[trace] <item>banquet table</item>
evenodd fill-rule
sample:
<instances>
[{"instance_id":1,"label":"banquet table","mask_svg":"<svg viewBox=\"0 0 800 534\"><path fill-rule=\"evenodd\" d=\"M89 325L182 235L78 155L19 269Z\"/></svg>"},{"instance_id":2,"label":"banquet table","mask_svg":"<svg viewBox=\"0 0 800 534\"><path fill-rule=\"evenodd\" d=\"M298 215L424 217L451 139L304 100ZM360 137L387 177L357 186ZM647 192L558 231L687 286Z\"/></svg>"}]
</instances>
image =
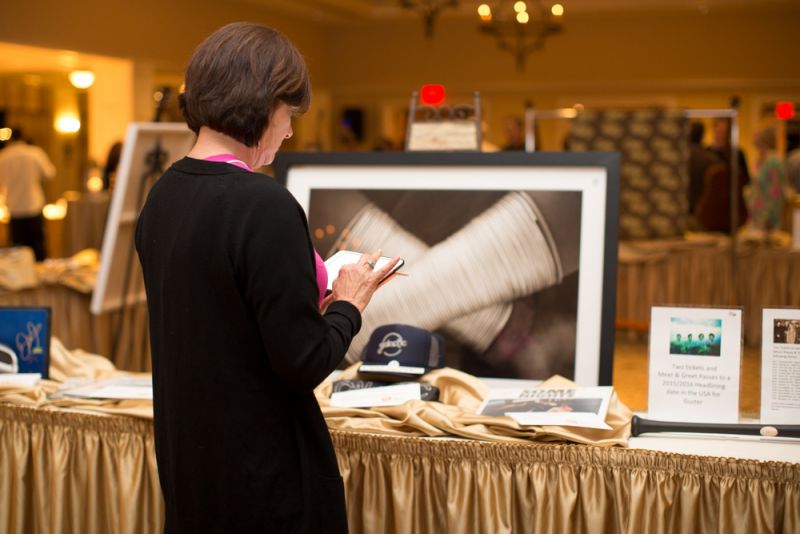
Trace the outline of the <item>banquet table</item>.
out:
<instances>
[{"instance_id":1,"label":"banquet table","mask_svg":"<svg viewBox=\"0 0 800 534\"><path fill-rule=\"evenodd\" d=\"M600 447L562 443L501 443L452 438L439 439L332 430L332 436L345 486L351 533L589 532L616 533L718 532L739 533L800 531L800 463L766 461L672 453L617 447ZM144 533L161 531L164 511L156 469L152 422L146 417L0 403L0 524L0 532Z\"/></svg>"}]
</instances>

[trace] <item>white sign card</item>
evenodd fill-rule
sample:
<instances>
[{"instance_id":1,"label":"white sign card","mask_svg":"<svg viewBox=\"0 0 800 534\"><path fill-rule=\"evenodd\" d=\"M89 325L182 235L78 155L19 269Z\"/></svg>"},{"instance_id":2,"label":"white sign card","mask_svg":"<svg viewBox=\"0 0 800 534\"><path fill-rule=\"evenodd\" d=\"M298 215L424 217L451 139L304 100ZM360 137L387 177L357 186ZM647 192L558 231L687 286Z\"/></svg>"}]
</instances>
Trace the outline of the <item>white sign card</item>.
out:
<instances>
[{"instance_id":1,"label":"white sign card","mask_svg":"<svg viewBox=\"0 0 800 534\"><path fill-rule=\"evenodd\" d=\"M742 339L742 310L737 308L671 307L653 306L651 310L649 361L648 417L664 421L737 423L739 416L739 393Z\"/></svg>"},{"instance_id":2,"label":"white sign card","mask_svg":"<svg viewBox=\"0 0 800 534\"><path fill-rule=\"evenodd\" d=\"M24 373L10 374L0 373L0 385L8 385L16 387L24 387L29 388L35 386L41 378L41 373Z\"/></svg>"},{"instance_id":3,"label":"white sign card","mask_svg":"<svg viewBox=\"0 0 800 534\"><path fill-rule=\"evenodd\" d=\"M491 390L483 402L478 412L480 415L493 416L509 416L521 425L532 425L536 426L547 425L584 427L611 430L605 422L612 389L609 385L604 387L593 387L562 389L534 388L512 388Z\"/></svg>"},{"instance_id":4,"label":"white sign card","mask_svg":"<svg viewBox=\"0 0 800 534\"><path fill-rule=\"evenodd\" d=\"M421 389L419 383L410 382L388 386L350 390L332 393L330 403L332 407L352 408L384 407L401 405L410 400L421 400Z\"/></svg>"},{"instance_id":5,"label":"white sign card","mask_svg":"<svg viewBox=\"0 0 800 534\"><path fill-rule=\"evenodd\" d=\"M800 424L800 309L778 308L763 308L762 313L761 389L761 422L772 424Z\"/></svg>"},{"instance_id":6,"label":"white sign card","mask_svg":"<svg viewBox=\"0 0 800 534\"><path fill-rule=\"evenodd\" d=\"M95 399L128 400L153 400L153 394L152 380L149 378L127 377L121 377L114 379L92 382L77 387L71 388L66 388L61 391L65 396L78 398Z\"/></svg>"}]
</instances>

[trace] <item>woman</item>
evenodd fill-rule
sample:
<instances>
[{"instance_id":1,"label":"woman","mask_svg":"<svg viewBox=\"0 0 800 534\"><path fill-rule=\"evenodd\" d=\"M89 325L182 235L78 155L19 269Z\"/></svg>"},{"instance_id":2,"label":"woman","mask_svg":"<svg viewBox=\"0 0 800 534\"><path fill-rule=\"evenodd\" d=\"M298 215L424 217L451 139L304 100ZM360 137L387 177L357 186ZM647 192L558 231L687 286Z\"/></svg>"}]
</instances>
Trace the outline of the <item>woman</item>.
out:
<instances>
[{"instance_id":1,"label":"woman","mask_svg":"<svg viewBox=\"0 0 800 534\"><path fill-rule=\"evenodd\" d=\"M745 194L751 227L764 231L781 230L783 210L787 195L783 163L776 153L776 146L777 142L774 128L765 128L757 133L754 139L754 144L758 152L758 158L756 164L756 172L752 177L748 189Z\"/></svg>"},{"instance_id":2,"label":"woman","mask_svg":"<svg viewBox=\"0 0 800 534\"><path fill-rule=\"evenodd\" d=\"M374 273L371 265L380 253L365 255L359 263L343 268L329 296L322 300L327 281L324 266L310 244L304 212L286 190L252 169L271 163L283 140L292 136L291 117L306 110L310 99L308 75L301 55L285 37L268 27L238 22L221 28L201 43L188 64L181 106L186 122L199 137L187 157L175 163L152 188L137 224L136 239L148 296L153 364L156 453L166 512L165 532L340 532L347 531L342 483L327 428L312 391L340 362L361 325L361 314L383 276L395 262Z\"/></svg>"}]
</instances>

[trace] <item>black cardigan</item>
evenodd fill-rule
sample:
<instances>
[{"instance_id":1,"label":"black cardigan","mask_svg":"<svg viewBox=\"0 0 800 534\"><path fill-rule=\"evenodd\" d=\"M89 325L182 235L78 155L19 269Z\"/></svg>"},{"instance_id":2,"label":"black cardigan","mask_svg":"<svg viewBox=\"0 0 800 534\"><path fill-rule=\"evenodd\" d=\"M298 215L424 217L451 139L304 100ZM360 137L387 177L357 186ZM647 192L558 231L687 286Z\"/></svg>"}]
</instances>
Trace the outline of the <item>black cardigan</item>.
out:
<instances>
[{"instance_id":1,"label":"black cardigan","mask_svg":"<svg viewBox=\"0 0 800 534\"><path fill-rule=\"evenodd\" d=\"M333 302L323 317L319 312L314 257L304 212L287 190L261 174L250 173L229 164L185 158L175 163L153 187L137 222L135 239L144 275L148 301L153 369L156 455L166 512L165 533L237 532L339 532L347 531L342 483L328 431L312 390L339 364L362 322L357 308L345 301Z\"/></svg>"}]
</instances>

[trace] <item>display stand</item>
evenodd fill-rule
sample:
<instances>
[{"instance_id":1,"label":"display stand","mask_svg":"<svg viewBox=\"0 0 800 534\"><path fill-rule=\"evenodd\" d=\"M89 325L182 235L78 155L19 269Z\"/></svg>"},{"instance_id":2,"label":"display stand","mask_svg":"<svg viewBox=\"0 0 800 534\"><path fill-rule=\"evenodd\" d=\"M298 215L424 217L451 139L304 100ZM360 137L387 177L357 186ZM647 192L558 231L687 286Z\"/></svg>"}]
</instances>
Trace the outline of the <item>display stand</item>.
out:
<instances>
[{"instance_id":1,"label":"display stand","mask_svg":"<svg viewBox=\"0 0 800 534\"><path fill-rule=\"evenodd\" d=\"M439 106L419 105L419 92L413 91L410 102L405 147L407 151L430 151L441 150L464 151L480 151L482 143L480 96L478 92L474 93L473 105Z\"/></svg>"},{"instance_id":2,"label":"display stand","mask_svg":"<svg viewBox=\"0 0 800 534\"><path fill-rule=\"evenodd\" d=\"M120 333L125 328L126 322L135 319L129 308L146 300L139 264L134 251L134 232L139 213L149 190L168 165L187 154L194 140L194 135L184 123L132 123L128 129L121 157L120 169L112 198L103 241L100 266L91 305L91 313L98 314L116 310L119 314L114 336L111 358L115 362L120 348Z\"/></svg>"}]
</instances>

